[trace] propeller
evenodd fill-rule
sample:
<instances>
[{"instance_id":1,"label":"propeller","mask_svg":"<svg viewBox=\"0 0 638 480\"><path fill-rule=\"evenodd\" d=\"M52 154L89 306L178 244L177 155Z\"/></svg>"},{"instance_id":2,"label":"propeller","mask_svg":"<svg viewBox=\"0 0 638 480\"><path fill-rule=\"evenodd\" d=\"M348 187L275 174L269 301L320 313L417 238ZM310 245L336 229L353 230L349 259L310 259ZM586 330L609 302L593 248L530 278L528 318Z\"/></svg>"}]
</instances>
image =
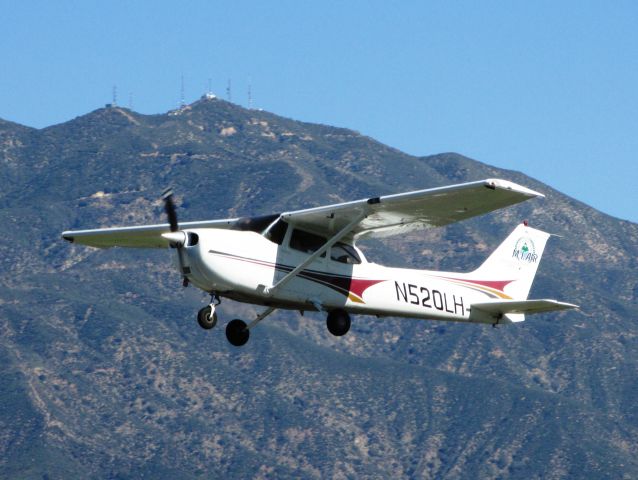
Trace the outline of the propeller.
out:
<instances>
[{"instance_id":1,"label":"propeller","mask_svg":"<svg viewBox=\"0 0 638 480\"><path fill-rule=\"evenodd\" d=\"M163 193L162 198L164 201L164 207L169 221L170 227L170 231L174 232L178 231L178 223L175 205L173 201L173 193L172 188L168 187Z\"/></svg>"},{"instance_id":2,"label":"propeller","mask_svg":"<svg viewBox=\"0 0 638 480\"><path fill-rule=\"evenodd\" d=\"M179 230L179 226L177 217L175 204L173 200L173 192L171 188L167 188L162 194L162 198L164 202L164 209L169 221L170 229L170 233L165 233L161 235L170 242L171 247L176 248L177 252L180 273L183 278L183 285L184 287L188 286L188 278L185 276L190 273L190 267L184 265L183 251L183 247L186 241L186 236L185 232Z\"/></svg>"}]
</instances>

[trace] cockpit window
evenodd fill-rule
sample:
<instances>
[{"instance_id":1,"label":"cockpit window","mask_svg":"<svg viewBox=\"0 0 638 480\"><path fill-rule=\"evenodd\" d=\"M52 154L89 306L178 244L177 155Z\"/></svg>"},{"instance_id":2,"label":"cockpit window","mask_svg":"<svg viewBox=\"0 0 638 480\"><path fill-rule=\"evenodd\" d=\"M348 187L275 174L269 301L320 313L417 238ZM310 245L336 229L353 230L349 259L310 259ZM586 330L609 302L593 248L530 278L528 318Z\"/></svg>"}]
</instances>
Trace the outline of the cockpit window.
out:
<instances>
[{"instance_id":1,"label":"cockpit window","mask_svg":"<svg viewBox=\"0 0 638 480\"><path fill-rule=\"evenodd\" d=\"M313 253L322 247L326 243L326 239L320 236L307 232L295 229L294 228L290 240L290 248L309 254ZM325 257L325 254L321 255Z\"/></svg>"},{"instance_id":2,"label":"cockpit window","mask_svg":"<svg viewBox=\"0 0 638 480\"><path fill-rule=\"evenodd\" d=\"M269 227L264 236L270 241L279 245L282 245L287 229L287 224L283 220L279 219L276 223Z\"/></svg>"},{"instance_id":3,"label":"cockpit window","mask_svg":"<svg viewBox=\"0 0 638 480\"><path fill-rule=\"evenodd\" d=\"M290 248L306 253L310 254L315 252L323 246L327 241L324 237L300 230L294 229L290 239ZM350 245L338 242L330 248L330 256L331 260L341 263L348 264L361 264L361 258L355 249Z\"/></svg>"},{"instance_id":4,"label":"cockpit window","mask_svg":"<svg viewBox=\"0 0 638 480\"><path fill-rule=\"evenodd\" d=\"M339 242L331 247L331 253L330 258L335 261L342 263L349 264L360 264L361 260L356 250L352 246Z\"/></svg>"}]
</instances>

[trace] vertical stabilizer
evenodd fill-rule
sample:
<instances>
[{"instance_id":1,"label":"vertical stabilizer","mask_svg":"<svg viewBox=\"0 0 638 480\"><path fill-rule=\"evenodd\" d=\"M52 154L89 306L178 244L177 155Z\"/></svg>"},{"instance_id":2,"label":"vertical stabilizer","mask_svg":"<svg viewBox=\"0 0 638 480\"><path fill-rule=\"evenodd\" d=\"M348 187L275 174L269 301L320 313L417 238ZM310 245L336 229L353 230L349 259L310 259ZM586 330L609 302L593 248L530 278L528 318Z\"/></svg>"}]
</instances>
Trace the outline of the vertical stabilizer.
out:
<instances>
[{"instance_id":1,"label":"vertical stabilizer","mask_svg":"<svg viewBox=\"0 0 638 480\"><path fill-rule=\"evenodd\" d=\"M516 300L526 300L530 290L545 246L550 234L530 227L524 224L520 224L478 269L471 273L470 277L484 281L495 281L503 285L502 290L505 295Z\"/></svg>"}]
</instances>

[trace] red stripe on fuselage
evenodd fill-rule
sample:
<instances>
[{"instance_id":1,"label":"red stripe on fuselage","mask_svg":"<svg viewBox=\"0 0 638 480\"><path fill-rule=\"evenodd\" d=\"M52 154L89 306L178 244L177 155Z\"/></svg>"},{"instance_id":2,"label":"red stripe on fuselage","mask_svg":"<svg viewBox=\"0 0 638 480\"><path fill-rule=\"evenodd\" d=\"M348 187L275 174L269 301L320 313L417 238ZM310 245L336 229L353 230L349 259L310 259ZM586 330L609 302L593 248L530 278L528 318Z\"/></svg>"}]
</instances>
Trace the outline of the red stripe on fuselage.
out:
<instances>
[{"instance_id":1,"label":"red stripe on fuselage","mask_svg":"<svg viewBox=\"0 0 638 480\"><path fill-rule=\"evenodd\" d=\"M348 275L342 275L334 274L313 270L302 270L298 275L300 278L308 280L330 288L348 297L350 292L361 298L366 289L386 280L371 280L354 278ZM274 268L288 274L294 267L278 263L276 264L269 262L210 250L209 252L214 254L241 261L256 264L270 268Z\"/></svg>"}]
</instances>

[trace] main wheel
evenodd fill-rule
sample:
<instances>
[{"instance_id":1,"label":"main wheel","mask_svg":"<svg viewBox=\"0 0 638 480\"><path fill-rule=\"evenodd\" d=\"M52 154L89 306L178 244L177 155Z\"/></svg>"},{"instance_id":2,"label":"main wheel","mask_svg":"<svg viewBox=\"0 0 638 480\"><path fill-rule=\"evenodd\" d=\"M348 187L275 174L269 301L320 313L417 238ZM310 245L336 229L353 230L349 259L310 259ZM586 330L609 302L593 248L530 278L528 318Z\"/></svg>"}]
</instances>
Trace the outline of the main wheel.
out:
<instances>
[{"instance_id":1,"label":"main wheel","mask_svg":"<svg viewBox=\"0 0 638 480\"><path fill-rule=\"evenodd\" d=\"M226 335L229 342L230 343L235 346L242 346L248 341L250 333L249 329L246 328L247 326L245 322L239 319L235 319L230 321L227 325L226 330Z\"/></svg>"},{"instance_id":2,"label":"main wheel","mask_svg":"<svg viewBox=\"0 0 638 480\"><path fill-rule=\"evenodd\" d=\"M350 316L345 310L340 309L336 309L329 312L326 323L328 328L329 332L335 336L341 336L345 334L349 331L351 325L351 321Z\"/></svg>"},{"instance_id":3,"label":"main wheel","mask_svg":"<svg viewBox=\"0 0 638 480\"><path fill-rule=\"evenodd\" d=\"M209 305L199 310L197 317L198 322L201 327L206 330L211 329L216 326L217 320L217 316L216 312L212 311L212 307Z\"/></svg>"}]
</instances>

